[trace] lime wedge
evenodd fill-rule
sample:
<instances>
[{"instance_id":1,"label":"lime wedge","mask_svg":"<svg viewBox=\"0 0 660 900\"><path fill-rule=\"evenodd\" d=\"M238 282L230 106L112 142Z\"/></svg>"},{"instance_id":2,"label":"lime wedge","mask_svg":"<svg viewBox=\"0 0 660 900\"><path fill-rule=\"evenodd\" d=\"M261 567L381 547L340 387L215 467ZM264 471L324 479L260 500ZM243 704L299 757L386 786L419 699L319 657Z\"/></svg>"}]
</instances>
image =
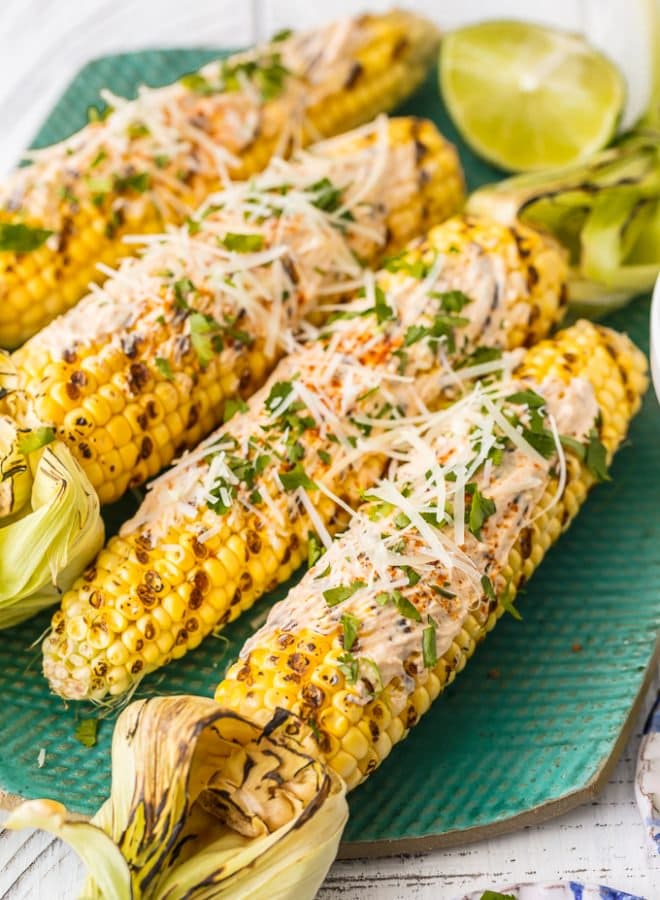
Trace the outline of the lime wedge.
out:
<instances>
[{"instance_id":1,"label":"lime wedge","mask_svg":"<svg viewBox=\"0 0 660 900\"><path fill-rule=\"evenodd\" d=\"M581 161L607 144L614 135L625 100L625 84L617 68L604 56L590 47L582 37L533 24L511 21L490 21L459 29L443 38L440 54L440 86L448 110L466 141L484 158L509 171L530 171L560 166Z\"/></svg>"}]
</instances>

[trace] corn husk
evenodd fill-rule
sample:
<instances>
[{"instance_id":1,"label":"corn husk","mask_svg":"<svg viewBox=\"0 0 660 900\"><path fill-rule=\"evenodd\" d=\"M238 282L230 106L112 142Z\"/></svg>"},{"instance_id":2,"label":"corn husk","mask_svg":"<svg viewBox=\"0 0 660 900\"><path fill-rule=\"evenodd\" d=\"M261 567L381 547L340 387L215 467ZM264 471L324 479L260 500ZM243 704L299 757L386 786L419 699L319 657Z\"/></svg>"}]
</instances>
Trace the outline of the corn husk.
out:
<instances>
[{"instance_id":1,"label":"corn husk","mask_svg":"<svg viewBox=\"0 0 660 900\"><path fill-rule=\"evenodd\" d=\"M569 251L571 264L568 286L570 303L575 316L599 317L625 304L636 295L651 289L660 269L660 129L647 127L624 138L615 146L601 152L585 163L556 170L514 177L477 190L468 200L467 210L476 214L489 215L506 223L518 219L551 232Z\"/></svg>"},{"instance_id":2,"label":"corn husk","mask_svg":"<svg viewBox=\"0 0 660 900\"><path fill-rule=\"evenodd\" d=\"M306 727L294 715L279 709L263 729L203 697L179 696L134 702L121 714L115 729L112 752L113 778L111 796L90 823L78 821L59 804L44 800L25 802L8 818L7 828L39 827L67 841L80 855L90 871L81 896L87 900L166 900L215 898L265 900L312 900L335 856L348 813L343 781L307 752Z\"/></svg>"}]
</instances>

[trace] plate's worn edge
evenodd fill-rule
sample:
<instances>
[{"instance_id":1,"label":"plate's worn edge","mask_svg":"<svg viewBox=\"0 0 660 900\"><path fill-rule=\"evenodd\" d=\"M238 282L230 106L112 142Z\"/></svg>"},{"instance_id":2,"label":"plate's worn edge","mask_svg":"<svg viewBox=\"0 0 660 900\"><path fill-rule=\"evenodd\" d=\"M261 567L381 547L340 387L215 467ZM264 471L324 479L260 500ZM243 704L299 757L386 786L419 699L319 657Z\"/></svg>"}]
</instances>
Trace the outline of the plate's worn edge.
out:
<instances>
[{"instance_id":1,"label":"plate's worn edge","mask_svg":"<svg viewBox=\"0 0 660 900\"><path fill-rule=\"evenodd\" d=\"M655 669L660 659L660 639L659 635L638 691L610 753L604 757L598 770L590 782L583 787L521 813L491 823L439 834L431 834L416 838L384 839L373 841L341 842L337 859L350 859L386 857L404 853L425 853L433 850L451 848L512 832L524 827L537 825L571 810L585 802L593 799L602 791L614 769L632 732L638 714L653 680Z\"/></svg>"},{"instance_id":2,"label":"plate's worn edge","mask_svg":"<svg viewBox=\"0 0 660 900\"><path fill-rule=\"evenodd\" d=\"M455 830L439 835L430 834L418 838L386 839L375 841L341 843L336 859L376 858L392 856L401 853L424 853L434 850L451 848L512 832L526 826L537 825L571 810L596 796L605 786L618 761L632 730L643 701L652 683L655 669L660 659L660 640L659 636L636 695L617 738L609 755L604 758L599 769L590 782L584 787L524 812L486 825L481 825L461 830ZM25 800L21 796L0 789L0 810L11 811ZM89 817L73 813L74 817L87 822Z\"/></svg>"}]
</instances>

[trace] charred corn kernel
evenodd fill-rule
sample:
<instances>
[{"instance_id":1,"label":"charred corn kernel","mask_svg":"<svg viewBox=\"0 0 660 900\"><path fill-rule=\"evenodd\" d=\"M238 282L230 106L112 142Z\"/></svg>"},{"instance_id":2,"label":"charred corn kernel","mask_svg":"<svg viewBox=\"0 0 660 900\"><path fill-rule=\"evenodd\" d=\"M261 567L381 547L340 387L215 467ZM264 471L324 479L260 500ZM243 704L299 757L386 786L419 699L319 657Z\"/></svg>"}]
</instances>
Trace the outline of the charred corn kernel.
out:
<instances>
[{"instance_id":1,"label":"charred corn kernel","mask_svg":"<svg viewBox=\"0 0 660 900\"><path fill-rule=\"evenodd\" d=\"M369 280L364 290L380 298L380 305L365 316L366 297L358 297L345 308L348 315L327 327L319 338L284 359L263 389L251 398L248 407L156 483L135 518L122 528L122 538L111 538L112 566L99 562L84 583L100 593L109 608L121 608L124 593L150 611L162 606L174 621L176 650L145 666L146 672L195 647L206 634L236 618L266 592L286 580L307 557L310 531L337 531L345 522L341 501L358 502L360 491L370 489L380 476L388 460L379 452L351 455L363 436L356 417L367 416L370 440L377 438L381 422L401 414L410 416L444 401L441 359L468 364L477 346L506 349L527 343L546 333L561 315L565 262L557 247L535 231L457 217L432 230L427 239L376 277L382 297ZM76 644L46 641L43 666L55 692L83 697L92 683L73 686L52 676ZM458 324L445 341L433 336L434 322L454 321ZM197 613L207 590L217 614L215 623ZM157 595L146 584L152 570L166 578L167 587ZM338 710L350 719L359 714L348 701ZM327 495L313 488L315 483L324 484ZM456 375L444 373L453 386ZM444 310L445 297L454 311Z\"/></svg>"},{"instance_id":2,"label":"charred corn kernel","mask_svg":"<svg viewBox=\"0 0 660 900\"><path fill-rule=\"evenodd\" d=\"M341 286L361 274L356 258L372 263L436 221L457 210L462 200L461 174L455 153L429 121L404 118L380 121L366 129L335 139L329 146L276 169L277 179L297 186L284 196L273 184L274 172L267 171L262 179L218 197L190 233L177 232L155 242L141 259L126 261L119 274L33 338L14 354L20 385L9 404L16 420L52 426L78 459L104 502L110 502L164 468L182 448L192 446L222 421L226 401L249 394L259 387L282 351L278 337L282 329L293 326L321 295L341 300ZM392 218L410 206L406 220ZM181 240L189 247L182 256ZM263 203L272 214L263 216Z\"/></svg>"},{"instance_id":3,"label":"charred corn kernel","mask_svg":"<svg viewBox=\"0 0 660 900\"><path fill-rule=\"evenodd\" d=\"M333 37L334 30L346 27L345 21L206 66L201 72L167 88L146 91L134 102L117 99L117 109L103 121L94 122L62 143L35 153L32 165L18 170L0 187L0 346L15 347L82 297L90 281L100 279L97 262L112 266L132 248L121 240L128 233L161 231L164 225L181 223L209 192L216 189L228 177L243 179L264 168L272 155L288 154L293 147L351 129L398 104L420 83L434 55L439 36L432 24L409 13L396 12L353 19L340 45ZM253 84L237 91L230 72L249 58L255 62L256 80L277 61L278 82L264 95ZM167 154L162 149L162 131L169 133ZM460 182L452 172L455 188Z\"/></svg>"},{"instance_id":4,"label":"charred corn kernel","mask_svg":"<svg viewBox=\"0 0 660 900\"><path fill-rule=\"evenodd\" d=\"M290 711L313 728L319 756L353 788L371 773L426 712L433 701L465 666L477 647L512 601L517 588L535 571L547 551L576 514L596 476L585 455L565 455L565 489L557 491L562 466L556 444L545 457L513 444L502 445L506 458L492 461L488 485L498 499L478 538L470 533L460 547L475 567L475 584L422 555L417 581L398 590L410 606L393 606L396 598L375 602L379 576L366 554L359 554L367 516L359 516L282 603L274 607L265 625L252 636L218 688L215 697L225 710L264 722L274 705ZM630 420L639 407L647 382L645 359L628 338L590 322L582 321L528 350L510 383L542 395L561 432L586 446L596 439L608 461L624 440ZM441 452L444 466L452 467L450 447L459 448L464 421L476 427L474 418L465 417L466 402L457 404L444 424L427 431L427 447ZM391 483L406 485L412 507L427 481L428 455L421 454L399 467ZM297 666L295 647L314 646L314 653L333 661L334 679L327 678L319 690L318 672ZM334 607L323 592L327 581L349 575L365 586ZM505 487L513 467L525 465L520 475L535 471L537 481L523 489L520 482ZM294 696L280 689L280 675L293 667L298 672ZM406 531L402 560L414 556L422 538ZM355 634L348 653L344 617L354 618ZM382 522L384 540L396 526L395 509ZM449 585L455 589L440 600L432 586ZM479 579L484 568L494 590L489 596ZM473 409L483 408L483 393L474 392ZM380 662L380 683L376 688L370 681ZM430 651L423 633L433 621ZM442 527L447 538L453 533L454 523ZM374 587L365 587L369 575L375 577Z\"/></svg>"}]
</instances>

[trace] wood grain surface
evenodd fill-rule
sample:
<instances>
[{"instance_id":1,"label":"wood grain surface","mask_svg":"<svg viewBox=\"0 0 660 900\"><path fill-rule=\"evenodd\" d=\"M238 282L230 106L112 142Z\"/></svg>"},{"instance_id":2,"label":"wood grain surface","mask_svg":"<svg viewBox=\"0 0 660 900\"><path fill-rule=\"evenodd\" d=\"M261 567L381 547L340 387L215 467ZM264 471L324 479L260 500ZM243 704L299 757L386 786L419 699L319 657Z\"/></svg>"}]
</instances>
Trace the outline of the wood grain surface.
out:
<instances>
[{"instance_id":1,"label":"wood grain surface","mask_svg":"<svg viewBox=\"0 0 660 900\"><path fill-rule=\"evenodd\" d=\"M336 0L328 7L302 0L80 0L0 0L0 172L9 170L70 78L88 59L110 52L141 47L244 45L287 25L306 26L328 16L360 11L367 3ZM658 683L647 697L635 731L606 789L599 798L555 820L508 835L449 851L373 860L348 860L335 864L320 894L321 900L450 900L467 892L518 881L566 879L604 883L655 900L660 898L660 859L647 851L633 792L634 763L643 722ZM76 896L83 872L79 859L60 842L38 833L0 831L0 897L9 900L64 900ZM468 0L423 0L398 4L421 9L446 27L487 14L520 15L531 10L527 0L483 0L478 5ZM548 22L563 21L578 30L594 11L594 3L565 0L538 0L532 5L534 17ZM370 0L369 9L388 8L390 0ZM603 7L618 0L599 0Z\"/></svg>"}]
</instances>

